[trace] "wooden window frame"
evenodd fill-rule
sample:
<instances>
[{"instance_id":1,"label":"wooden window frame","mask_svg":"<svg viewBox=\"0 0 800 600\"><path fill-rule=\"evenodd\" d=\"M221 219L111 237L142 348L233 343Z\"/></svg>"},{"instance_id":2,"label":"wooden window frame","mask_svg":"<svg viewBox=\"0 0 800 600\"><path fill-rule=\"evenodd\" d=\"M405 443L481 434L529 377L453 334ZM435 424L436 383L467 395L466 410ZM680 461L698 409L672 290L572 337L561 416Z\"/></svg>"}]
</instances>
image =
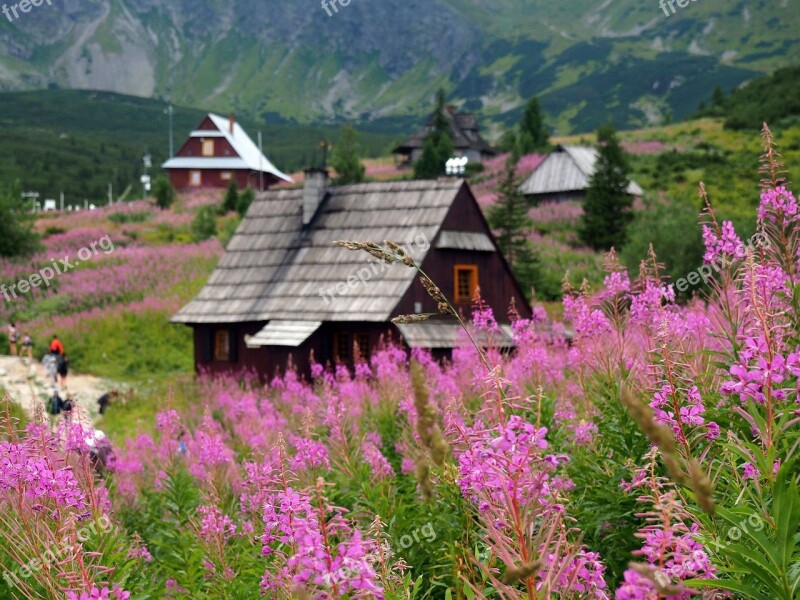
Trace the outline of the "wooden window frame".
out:
<instances>
[{"instance_id":1,"label":"wooden window frame","mask_svg":"<svg viewBox=\"0 0 800 600\"><path fill-rule=\"evenodd\" d=\"M368 360L371 356L371 334L364 332L343 331L334 333L334 338L333 353L335 362L342 364L353 364L355 360L355 344L359 345L359 353L362 359ZM346 348L346 355L343 356L339 348Z\"/></svg>"},{"instance_id":2,"label":"wooden window frame","mask_svg":"<svg viewBox=\"0 0 800 600\"><path fill-rule=\"evenodd\" d=\"M470 265L458 264L454 266L454 300L456 304L471 303L479 284L478 283L478 279L479 273L477 265ZM470 288L468 297L464 296L460 293L459 278L459 274L462 272L468 272L470 275L469 289Z\"/></svg>"},{"instance_id":3,"label":"wooden window frame","mask_svg":"<svg viewBox=\"0 0 800 600\"><path fill-rule=\"evenodd\" d=\"M232 334L230 330L226 329L218 329L214 331L212 342L212 358L213 362L232 362L232 354L231 350ZM220 351L224 348L224 352Z\"/></svg>"},{"instance_id":4,"label":"wooden window frame","mask_svg":"<svg viewBox=\"0 0 800 600\"><path fill-rule=\"evenodd\" d=\"M334 335L334 360L338 363L351 363L353 360L353 335L349 332L336 332ZM343 358L339 349L346 346L346 356ZM344 342L345 346L341 346Z\"/></svg>"},{"instance_id":5,"label":"wooden window frame","mask_svg":"<svg viewBox=\"0 0 800 600\"><path fill-rule=\"evenodd\" d=\"M192 187L202 187L202 170L190 170L189 175L189 185ZM197 175L197 180L195 183L195 175Z\"/></svg>"},{"instance_id":6,"label":"wooden window frame","mask_svg":"<svg viewBox=\"0 0 800 600\"><path fill-rule=\"evenodd\" d=\"M201 153L203 157L211 157L215 156L215 139L203 139L202 142ZM207 152L207 148L209 149Z\"/></svg>"},{"instance_id":7,"label":"wooden window frame","mask_svg":"<svg viewBox=\"0 0 800 600\"><path fill-rule=\"evenodd\" d=\"M231 171L224 171L220 173L220 179L224 181L228 181L232 180L233 176L233 175Z\"/></svg>"}]
</instances>

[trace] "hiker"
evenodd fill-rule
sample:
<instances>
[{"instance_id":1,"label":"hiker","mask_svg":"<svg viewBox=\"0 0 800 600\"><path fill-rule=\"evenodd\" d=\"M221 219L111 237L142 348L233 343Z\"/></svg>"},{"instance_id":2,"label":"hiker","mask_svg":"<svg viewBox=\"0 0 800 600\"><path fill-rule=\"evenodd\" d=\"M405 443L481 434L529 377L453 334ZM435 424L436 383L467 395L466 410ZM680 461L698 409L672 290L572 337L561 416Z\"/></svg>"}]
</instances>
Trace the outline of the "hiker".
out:
<instances>
[{"instance_id":1,"label":"hiker","mask_svg":"<svg viewBox=\"0 0 800 600\"><path fill-rule=\"evenodd\" d=\"M62 401L61 411L62 411L64 415L64 419L67 421L71 421L72 416L76 401L73 395L67 395L67 399Z\"/></svg>"},{"instance_id":2,"label":"hiker","mask_svg":"<svg viewBox=\"0 0 800 600\"><path fill-rule=\"evenodd\" d=\"M29 361L33 362L33 341L31 337L28 332L25 332L22 342L23 351L23 355L27 357Z\"/></svg>"},{"instance_id":3,"label":"hiker","mask_svg":"<svg viewBox=\"0 0 800 600\"><path fill-rule=\"evenodd\" d=\"M51 415L51 426L55 428L56 418L62 411L65 404L59 394L57 386L53 391L53 394L48 401L46 408L49 415Z\"/></svg>"},{"instance_id":4,"label":"hiker","mask_svg":"<svg viewBox=\"0 0 800 600\"><path fill-rule=\"evenodd\" d=\"M8 329L8 336L11 356L18 356L17 344L19 337L19 332L14 322L10 322Z\"/></svg>"},{"instance_id":5,"label":"hiker","mask_svg":"<svg viewBox=\"0 0 800 600\"><path fill-rule=\"evenodd\" d=\"M63 356L64 354L64 348L62 342L58 338L57 334L53 334L51 342L49 348L51 353L54 353Z\"/></svg>"},{"instance_id":6,"label":"hiker","mask_svg":"<svg viewBox=\"0 0 800 600\"><path fill-rule=\"evenodd\" d=\"M99 406L99 414L102 415L106 412L105 411L112 401L117 399L119 395L119 391L115 390L111 390L111 391L105 394L98 399L97 402Z\"/></svg>"},{"instance_id":7,"label":"hiker","mask_svg":"<svg viewBox=\"0 0 800 600\"><path fill-rule=\"evenodd\" d=\"M57 358L57 373L61 380L61 386L67 390L68 363L69 361L67 355L63 354Z\"/></svg>"},{"instance_id":8,"label":"hiker","mask_svg":"<svg viewBox=\"0 0 800 600\"><path fill-rule=\"evenodd\" d=\"M113 456L113 450L106 436L102 431L94 430L92 434L84 440L88 448L90 453L89 457L93 468L98 475L104 475L108 469L109 461Z\"/></svg>"},{"instance_id":9,"label":"hiker","mask_svg":"<svg viewBox=\"0 0 800 600\"><path fill-rule=\"evenodd\" d=\"M49 351L44 357L42 361L45 369L46 377L52 380L53 384L57 384L58 368L58 361L59 355Z\"/></svg>"}]
</instances>

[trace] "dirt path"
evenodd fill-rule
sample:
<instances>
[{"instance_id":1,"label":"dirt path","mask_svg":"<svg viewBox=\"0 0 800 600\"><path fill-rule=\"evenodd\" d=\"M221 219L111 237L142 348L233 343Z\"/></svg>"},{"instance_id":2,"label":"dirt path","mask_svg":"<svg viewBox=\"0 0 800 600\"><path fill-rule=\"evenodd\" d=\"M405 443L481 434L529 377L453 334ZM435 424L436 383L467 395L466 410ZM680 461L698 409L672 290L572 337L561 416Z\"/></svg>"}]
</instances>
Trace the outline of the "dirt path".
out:
<instances>
[{"instance_id":1,"label":"dirt path","mask_svg":"<svg viewBox=\"0 0 800 600\"><path fill-rule=\"evenodd\" d=\"M25 359L8 356L0 356L0 385L10 396L12 400L22 406L31 415L36 404L46 402L53 392L53 384L46 377L44 368L40 362L34 360L32 365ZM98 416L97 399L112 388L112 384L93 376L69 373L66 390L59 387L61 396L65 397L67 391L76 398L78 406L76 414L81 415L82 419L92 423Z\"/></svg>"}]
</instances>

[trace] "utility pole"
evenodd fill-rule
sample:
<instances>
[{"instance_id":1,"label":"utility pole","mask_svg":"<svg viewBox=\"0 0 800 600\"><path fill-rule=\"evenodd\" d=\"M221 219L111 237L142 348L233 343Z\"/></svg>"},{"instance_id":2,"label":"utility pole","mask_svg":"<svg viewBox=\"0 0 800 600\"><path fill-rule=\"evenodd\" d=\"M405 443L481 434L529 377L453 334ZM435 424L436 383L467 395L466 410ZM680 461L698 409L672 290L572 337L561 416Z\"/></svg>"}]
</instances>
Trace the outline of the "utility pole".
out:
<instances>
[{"instance_id":1,"label":"utility pole","mask_svg":"<svg viewBox=\"0 0 800 600\"><path fill-rule=\"evenodd\" d=\"M262 162L263 156L262 137L262 133L260 130L258 133L259 159L259 192L263 191L264 187L263 186L263 169Z\"/></svg>"},{"instance_id":2,"label":"utility pole","mask_svg":"<svg viewBox=\"0 0 800 600\"><path fill-rule=\"evenodd\" d=\"M174 150L173 127L173 115L174 111L172 103L170 104L167 110L168 117L169 123L169 157L172 158L174 157Z\"/></svg>"},{"instance_id":3,"label":"utility pole","mask_svg":"<svg viewBox=\"0 0 800 600\"><path fill-rule=\"evenodd\" d=\"M113 203L113 184L109 181L108 188L108 204L110 207Z\"/></svg>"},{"instance_id":4,"label":"utility pole","mask_svg":"<svg viewBox=\"0 0 800 600\"><path fill-rule=\"evenodd\" d=\"M63 212L64 210L64 193L65 192L61 191L60 196L60 211Z\"/></svg>"}]
</instances>

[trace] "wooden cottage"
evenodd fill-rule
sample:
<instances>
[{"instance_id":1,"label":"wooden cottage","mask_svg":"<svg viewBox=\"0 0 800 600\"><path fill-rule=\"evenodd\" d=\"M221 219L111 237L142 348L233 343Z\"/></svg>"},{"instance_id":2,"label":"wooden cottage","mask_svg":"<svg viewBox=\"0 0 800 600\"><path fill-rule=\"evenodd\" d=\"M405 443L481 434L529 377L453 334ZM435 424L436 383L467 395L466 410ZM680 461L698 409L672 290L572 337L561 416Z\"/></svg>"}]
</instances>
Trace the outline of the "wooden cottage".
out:
<instances>
[{"instance_id":1,"label":"wooden cottage","mask_svg":"<svg viewBox=\"0 0 800 600\"><path fill-rule=\"evenodd\" d=\"M549 155L538 166L522 184L519 189L532 203L572 200L584 201L597 160L597 151L593 146L557 145ZM631 196L642 197L644 192L636 182L631 181L627 191Z\"/></svg>"},{"instance_id":2,"label":"wooden cottage","mask_svg":"<svg viewBox=\"0 0 800 600\"><path fill-rule=\"evenodd\" d=\"M523 294L500 251L468 185L462 180L379 182L328 188L328 173L323 170L307 171L305 188L276 190L257 195L204 289L172 319L194 327L196 368L214 373L247 367L265 375L284 369L290 359L303 373L308 371L310 353L319 362L352 364L355 348L366 357L389 335L409 347L430 348L441 356L457 344L458 329L454 321L439 319L416 324L392 325L391 318L402 314L436 312L437 306L422 287L415 270L400 264L387 265L362 252L352 252L333 244L338 240L399 242L469 318L473 296L479 285L482 297L502 323L512 300L522 316L531 314ZM510 347L510 329L504 325L498 344Z\"/></svg>"},{"instance_id":3,"label":"wooden cottage","mask_svg":"<svg viewBox=\"0 0 800 600\"><path fill-rule=\"evenodd\" d=\"M168 173L173 187L182 190L194 188L226 188L235 180L239 188L267 189L278 182L292 182L291 178L276 168L266 157L232 115L228 119L214 114L208 114L179 150L176 156L165 162L162 166Z\"/></svg>"},{"instance_id":4,"label":"wooden cottage","mask_svg":"<svg viewBox=\"0 0 800 600\"><path fill-rule=\"evenodd\" d=\"M470 162L485 162L497 155L497 151L480 135L477 117L471 113L457 113L455 107L449 105L445 112L451 133L451 137L456 155L462 157L467 157ZM434 126L435 116L433 113L428 119L425 126L392 151L398 158L398 165L403 166L410 166L421 157L426 137L430 134Z\"/></svg>"}]
</instances>

